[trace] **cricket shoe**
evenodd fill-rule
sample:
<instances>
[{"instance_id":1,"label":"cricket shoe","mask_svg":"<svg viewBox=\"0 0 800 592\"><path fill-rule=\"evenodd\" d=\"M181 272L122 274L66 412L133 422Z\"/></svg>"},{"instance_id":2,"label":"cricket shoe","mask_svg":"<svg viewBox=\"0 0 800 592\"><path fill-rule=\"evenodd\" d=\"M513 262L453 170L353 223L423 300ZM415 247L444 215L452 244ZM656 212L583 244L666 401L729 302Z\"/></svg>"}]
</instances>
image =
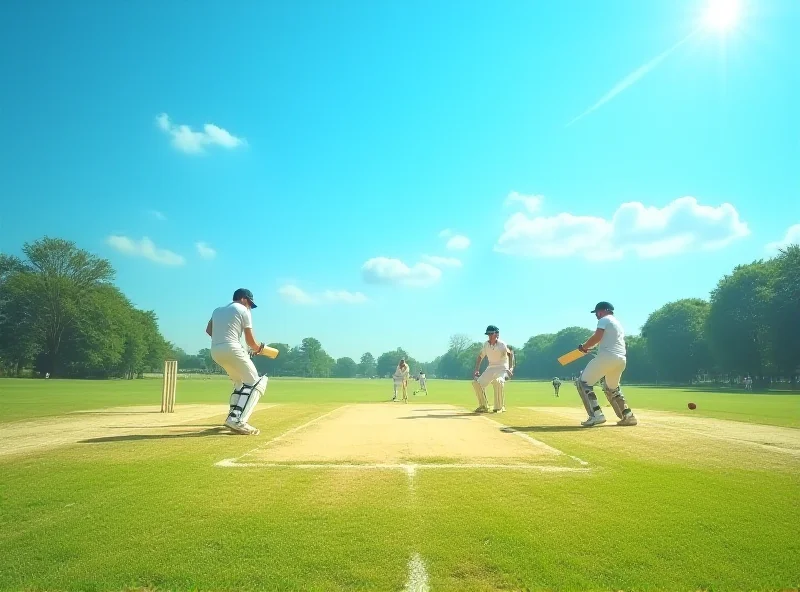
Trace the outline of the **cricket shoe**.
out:
<instances>
[{"instance_id":1,"label":"cricket shoe","mask_svg":"<svg viewBox=\"0 0 800 592\"><path fill-rule=\"evenodd\" d=\"M591 416L586 420L580 423L583 427L591 427L605 423L606 419L604 415L597 416Z\"/></svg>"},{"instance_id":2,"label":"cricket shoe","mask_svg":"<svg viewBox=\"0 0 800 592\"><path fill-rule=\"evenodd\" d=\"M638 419L631 413L624 416L623 419L619 420L616 425L621 426L634 426L638 424Z\"/></svg>"},{"instance_id":3,"label":"cricket shoe","mask_svg":"<svg viewBox=\"0 0 800 592\"><path fill-rule=\"evenodd\" d=\"M492 410L495 413L505 413L506 411L505 407L501 407L501 408Z\"/></svg>"},{"instance_id":4,"label":"cricket shoe","mask_svg":"<svg viewBox=\"0 0 800 592\"><path fill-rule=\"evenodd\" d=\"M226 420L224 425L236 433L243 434L247 434L249 433L238 420L233 418L229 417Z\"/></svg>"},{"instance_id":5,"label":"cricket shoe","mask_svg":"<svg viewBox=\"0 0 800 592\"><path fill-rule=\"evenodd\" d=\"M245 424L240 424L243 429L245 429L247 434L255 436L260 434L260 430L257 428L247 423L243 423Z\"/></svg>"},{"instance_id":6,"label":"cricket shoe","mask_svg":"<svg viewBox=\"0 0 800 592\"><path fill-rule=\"evenodd\" d=\"M480 406L474 410L474 413L487 413L489 412L488 407L482 406Z\"/></svg>"}]
</instances>

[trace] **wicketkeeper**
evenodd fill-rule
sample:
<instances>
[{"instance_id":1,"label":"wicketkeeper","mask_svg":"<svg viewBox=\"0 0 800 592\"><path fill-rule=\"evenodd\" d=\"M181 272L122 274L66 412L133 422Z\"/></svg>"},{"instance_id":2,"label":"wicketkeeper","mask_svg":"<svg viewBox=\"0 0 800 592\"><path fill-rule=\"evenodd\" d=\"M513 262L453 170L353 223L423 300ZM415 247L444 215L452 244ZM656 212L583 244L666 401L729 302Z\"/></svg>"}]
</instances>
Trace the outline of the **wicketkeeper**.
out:
<instances>
[{"instance_id":1,"label":"wicketkeeper","mask_svg":"<svg viewBox=\"0 0 800 592\"><path fill-rule=\"evenodd\" d=\"M478 402L478 406L475 410L476 413L488 413L488 402L484 391L491 383L494 391L494 403L493 412L498 413L505 412L504 399L504 387L506 379L513 375L513 369L514 357L513 353L505 343L499 340L499 329L493 325L489 325L485 333L488 337L477 357L475 365L473 386ZM489 364L482 374L479 369L481 362L485 356Z\"/></svg>"},{"instance_id":2,"label":"wicketkeeper","mask_svg":"<svg viewBox=\"0 0 800 592\"><path fill-rule=\"evenodd\" d=\"M637 425L638 421L628 406L620 389L620 379L626 367L626 348L623 328L614 315L614 307L609 303L604 301L598 303L592 312L598 320L596 332L585 342L577 348L585 353L597 345L597 354L586 366L575 383L589 417L581 425L588 427L603 424L606 420L593 389L594 385L603 379L601 383L604 393L619 419L616 425L629 426Z\"/></svg>"},{"instance_id":3,"label":"wicketkeeper","mask_svg":"<svg viewBox=\"0 0 800 592\"><path fill-rule=\"evenodd\" d=\"M255 366L240 342L243 333L246 342L253 353L260 353L265 343L258 343L253 335L251 310L256 308L251 290L240 288L233 293L233 301L229 304L215 309L205 331L212 339L211 356L226 372L235 385L230 398L230 410L224 425L236 433L256 436L261 431L247 423L257 403L265 391L268 380L267 375L259 376Z\"/></svg>"}]
</instances>

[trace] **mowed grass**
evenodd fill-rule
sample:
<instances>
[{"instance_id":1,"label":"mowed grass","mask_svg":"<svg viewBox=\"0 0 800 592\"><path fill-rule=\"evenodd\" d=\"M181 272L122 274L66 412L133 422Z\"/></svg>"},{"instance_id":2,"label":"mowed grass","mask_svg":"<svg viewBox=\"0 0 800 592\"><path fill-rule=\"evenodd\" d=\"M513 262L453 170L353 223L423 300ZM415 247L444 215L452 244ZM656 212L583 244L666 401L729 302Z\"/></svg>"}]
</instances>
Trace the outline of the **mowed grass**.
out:
<instances>
[{"instance_id":1,"label":"mowed grass","mask_svg":"<svg viewBox=\"0 0 800 592\"><path fill-rule=\"evenodd\" d=\"M38 417L56 416L76 411L131 405L160 405L161 379L98 381L24 379L0 379L0 423ZM722 393L690 388L664 388L623 386L624 393L631 407L675 412L688 415L800 428L800 393L750 394L742 392ZM352 380L271 378L264 401L274 403L336 403L385 401L391 397L392 388L390 380ZM554 397L552 385L546 382L512 381L507 385L507 399L511 406L574 406L579 400L574 386L566 381L562 384L559 398ZM225 403L231 382L225 377L215 376L209 378L193 376L189 378L178 378L176 403ZM410 397L414 400L449 403L474 408L474 395L468 382L429 379L430 392L428 396ZM418 384L412 380L409 384L409 395ZM695 410L688 410L689 401L698 405ZM599 386L595 388L602 402L604 398Z\"/></svg>"},{"instance_id":2,"label":"mowed grass","mask_svg":"<svg viewBox=\"0 0 800 592\"><path fill-rule=\"evenodd\" d=\"M402 471L301 470L290 468L219 468L214 462L239 456L346 403L386 401L392 394L389 381L271 380L263 404L281 403L255 412L251 422L263 431L257 438L232 436L217 428L220 417L192 424L184 435L102 438L35 452L0 457L0 590L404 590L411 556L418 553L427 568L430 590L782 590L799 588L800 465L796 456L680 433L671 449L647 438L646 426L584 430L567 421L525 407L580 407L573 387L565 382L557 400L549 384L517 382L508 385L507 414L491 417L589 463L592 472L572 474L490 470L418 470L412 481ZM4 380L0 382L0 422L123 405L160 404L159 380L109 382ZM800 398L796 395L753 395L631 388L625 391L633 407L796 428L800 423ZM177 403L227 403L229 383L223 380L181 379ZM475 406L468 382L429 380L430 395L412 401ZM685 409L689 400L699 404L695 412Z\"/></svg>"}]
</instances>

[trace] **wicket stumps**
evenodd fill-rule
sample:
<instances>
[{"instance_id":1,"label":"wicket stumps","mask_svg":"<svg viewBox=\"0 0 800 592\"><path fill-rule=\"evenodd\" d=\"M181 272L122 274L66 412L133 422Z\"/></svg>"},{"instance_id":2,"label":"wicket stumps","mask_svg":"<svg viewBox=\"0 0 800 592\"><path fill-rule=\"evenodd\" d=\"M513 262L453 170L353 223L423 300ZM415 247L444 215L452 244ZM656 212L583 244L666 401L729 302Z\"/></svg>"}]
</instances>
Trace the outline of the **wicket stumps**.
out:
<instances>
[{"instance_id":1,"label":"wicket stumps","mask_svg":"<svg viewBox=\"0 0 800 592\"><path fill-rule=\"evenodd\" d=\"M161 413L174 413L174 408L176 391L177 371L177 360L166 360L165 362L163 379Z\"/></svg>"}]
</instances>

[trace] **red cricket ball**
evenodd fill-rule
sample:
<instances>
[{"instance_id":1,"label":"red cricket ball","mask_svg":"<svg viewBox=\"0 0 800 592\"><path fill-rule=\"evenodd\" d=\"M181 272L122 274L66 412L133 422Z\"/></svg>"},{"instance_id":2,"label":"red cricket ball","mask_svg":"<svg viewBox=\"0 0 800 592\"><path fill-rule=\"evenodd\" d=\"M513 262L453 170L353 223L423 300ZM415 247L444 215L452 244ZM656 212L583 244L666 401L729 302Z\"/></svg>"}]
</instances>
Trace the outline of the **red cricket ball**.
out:
<instances>
[{"instance_id":1,"label":"red cricket ball","mask_svg":"<svg viewBox=\"0 0 800 592\"><path fill-rule=\"evenodd\" d=\"M688 404L688 408L693 410L696 409L696 404L691 402L689 403Z\"/></svg>"}]
</instances>

